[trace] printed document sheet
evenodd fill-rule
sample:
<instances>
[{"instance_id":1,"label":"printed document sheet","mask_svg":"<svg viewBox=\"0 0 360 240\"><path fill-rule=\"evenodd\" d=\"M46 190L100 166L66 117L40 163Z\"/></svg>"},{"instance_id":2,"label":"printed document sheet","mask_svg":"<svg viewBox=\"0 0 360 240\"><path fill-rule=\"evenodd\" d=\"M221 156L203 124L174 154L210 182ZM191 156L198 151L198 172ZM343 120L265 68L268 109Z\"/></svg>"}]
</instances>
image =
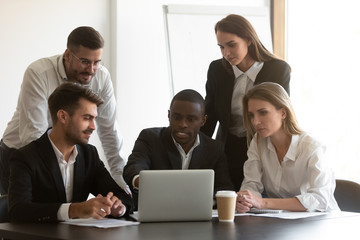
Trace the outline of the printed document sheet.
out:
<instances>
[{"instance_id":1,"label":"printed document sheet","mask_svg":"<svg viewBox=\"0 0 360 240\"><path fill-rule=\"evenodd\" d=\"M73 219L66 221L60 223L67 224L81 226L85 226L101 228L109 228L125 226L132 225L136 225L140 223L138 222L128 221L115 219L109 218L104 218L100 220L98 220L91 218L87 218L89 219Z\"/></svg>"},{"instance_id":2,"label":"printed document sheet","mask_svg":"<svg viewBox=\"0 0 360 240\"><path fill-rule=\"evenodd\" d=\"M269 217L287 219L295 219L311 217L323 215L328 214L325 212L296 212L284 211L280 211L282 212L274 213L235 213L235 216L244 216L249 215L254 216L265 217ZM218 215L217 210L213 210L213 217L218 217Z\"/></svg>"}]
</instances>

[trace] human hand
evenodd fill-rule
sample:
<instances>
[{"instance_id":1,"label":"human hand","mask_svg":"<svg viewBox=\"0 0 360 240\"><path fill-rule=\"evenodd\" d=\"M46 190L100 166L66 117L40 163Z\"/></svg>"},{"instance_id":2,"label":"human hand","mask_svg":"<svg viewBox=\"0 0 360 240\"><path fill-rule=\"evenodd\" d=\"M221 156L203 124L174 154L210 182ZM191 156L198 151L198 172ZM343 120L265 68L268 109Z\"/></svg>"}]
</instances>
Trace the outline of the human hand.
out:
<instances>
[{"instance_id":1,"label":"human hand","mask_svg":"<svg viewBox=\"0 0 360 240\"><path fill-rule=\"evenodd\" d=\"M250 211L250 208L254 207L257 208L264 208L262 207L263 203L263 199L254 194L250 191L246 190L242 191L240 191L237 193L236 208L236 212L240 213L244 213Z\"/></svg>"},{"instance_id":2,"label":"human hand","mask_svg":"<svg viewBox=\"0 0 360 240\"><path fill-rule=\"evenodd\" d=\"M113 199L112 193L110 194L109 192L108 196L104 197L99 194L96 198L93 198L83 202L77 203L72 203L69 208L69 217L72 218L88 218L101 219L110 214L111 214L111 210L117 198ZM118 201L117 204L119 204Z\"/></svg>"},{"instance_id":3,"label":"human hand","mask_svg":"<svg viewBox=\"0 0 360 240\"><path fill-rule=\"evenodd\" d=\"M236 212L239 213L244 213L249 211L252 206L251 204L246 201L245 197L245 192L243 191L239 191L238 193L237 191L236 208Z\"/></svg>"},{"instance_id":4,"label":"human hand","mask_svg":"<svg viewBox=\"0 0 360 240\"><path fill-rule=\"evenodd\" d=\"M109 192L107 195L108 199L109 197L112 203L113 201L113 204L111 208L111 215L114 217L122 217L120 216L124 215L126 208L124 204L122 204L121 200L114 196L112 192Z\"/></svg>"}]
</instances>

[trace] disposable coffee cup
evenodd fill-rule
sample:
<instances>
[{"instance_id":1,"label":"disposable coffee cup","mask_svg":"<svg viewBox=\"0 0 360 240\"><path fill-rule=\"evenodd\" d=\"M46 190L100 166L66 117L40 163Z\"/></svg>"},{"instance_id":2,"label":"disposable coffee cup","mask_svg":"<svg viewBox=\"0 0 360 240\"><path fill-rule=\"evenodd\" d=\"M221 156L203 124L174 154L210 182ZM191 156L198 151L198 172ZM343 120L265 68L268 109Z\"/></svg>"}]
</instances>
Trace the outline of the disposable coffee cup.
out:
<instances>
[{"instance_id":1,"label":"disposable coffee cup","mask_svg":"<svg viewBox=\"0 0 360 240\"><path fill-rule=\"evenodd\" d=\"M217 205L218 213L218 217L220 222L233 222L234 220L236 201L237 195L235 191L218 191L216 194Z\"/></svg>"}]
</instances>

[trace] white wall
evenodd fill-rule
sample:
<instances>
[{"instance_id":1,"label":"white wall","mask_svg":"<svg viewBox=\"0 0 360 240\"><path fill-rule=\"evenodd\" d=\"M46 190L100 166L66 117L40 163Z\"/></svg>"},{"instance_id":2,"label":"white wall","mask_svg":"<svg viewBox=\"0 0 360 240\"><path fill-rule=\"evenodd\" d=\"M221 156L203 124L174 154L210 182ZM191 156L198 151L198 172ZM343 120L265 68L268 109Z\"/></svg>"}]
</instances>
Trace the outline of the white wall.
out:
<instances>
[{"instance_id":1,"label":"white wall","mask_svg":"<svg viewBox=\"0 0 360 240\"><path fill-rule=\"evenodd\" d=\"M166 52L164 26L164 19L162 9L162 5L175 4L212 5L249 6L267 6L269 0L182 0L170 0L166 1L162 0L133 0L129 1L118 1L117 7L118 41L117 52L118 56L117 61L117 94L120 124L125 138L124 147L125 153L129 154L138 135L142 129L147 127L168 126L167 112L171 100ZM210 41L214 42L215 34L208 37ZM215 43L213 48L219 48ZM219 50L219 58L222 56ZM202 77L206 78L206 74Z\"/></svg>"},{"instance_id":2,"label":"white wall","mask_svg":"<svg viewBox=\"0 0 360 240\"><path fill-rule=\"evenodd\" d=\"M163 4L230 5L259 6L267 6L269 0L172 0L165 1L161 0L41 0L0 0L0 70L1 74L0 103L1 116L0 121L0 134L2 135L15 109L23 74L27 66L36 59L61 53L65 50L68 34L75 28L81 25L91 25L102 34L105 40L105 46L103 59L112 74L118 102L118 117L121 130L124 136L124 152L128 156L141 129L156 126L168 126L167 111L171 98L169 88L162 7Z\"/></svg>"},{"instance_id":3,"label":"white wall","mask_svg":"<svg viewBox=\"0 0 360 240\"><path fill-rule=\"evenodd\" d=\"M0 122L0 134L2 135L15 110L24 71L31 62L40 58L62 53L66 50L67 38L70 32L78 26L87 25L91 26L98 30L104 38L106 46L110 46L110 12L109 1L101 0L30 0L0 0L0 69L1 73L0 104L1 115ZM110 65L110 47L105 47L103 56L106 67ZM94 144L96 144L96 137L93 138Z\"/></svg>"}]
</instances>

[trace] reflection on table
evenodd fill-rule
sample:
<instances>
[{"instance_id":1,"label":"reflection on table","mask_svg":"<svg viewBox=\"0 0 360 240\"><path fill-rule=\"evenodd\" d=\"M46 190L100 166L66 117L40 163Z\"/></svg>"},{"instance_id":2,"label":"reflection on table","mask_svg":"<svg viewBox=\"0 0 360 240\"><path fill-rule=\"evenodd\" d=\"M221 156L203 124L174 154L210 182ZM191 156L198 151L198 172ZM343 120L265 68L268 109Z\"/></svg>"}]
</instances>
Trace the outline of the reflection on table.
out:
<instances>
[{"instance_id":1,"label":"reflection on table","mask_svg":"<svg viewBox=\"0 0 360 240\"><path fill-rule=\"evenodd\" d=\"M9 223L4 223L0 224L0 236L9 239L72 239L76 240L83 239L89 240L94 239L98 240L119 239L172 239L170 240L187 239L205 240L214 239L239 239L244 240L249 239L253 240L262 239L290 240L319 239L359 239L357 228L360 226L360 214L343 212L337 212L320 216L298 219L284 219L254 216L236 216L234 223L218 222L217 218L207 222L177 222L155 223L143 223L136 225L104 229L100 228L77 226L56 223L52 224L36 223L21 224Z\"/></svg>"}]
</instances>

